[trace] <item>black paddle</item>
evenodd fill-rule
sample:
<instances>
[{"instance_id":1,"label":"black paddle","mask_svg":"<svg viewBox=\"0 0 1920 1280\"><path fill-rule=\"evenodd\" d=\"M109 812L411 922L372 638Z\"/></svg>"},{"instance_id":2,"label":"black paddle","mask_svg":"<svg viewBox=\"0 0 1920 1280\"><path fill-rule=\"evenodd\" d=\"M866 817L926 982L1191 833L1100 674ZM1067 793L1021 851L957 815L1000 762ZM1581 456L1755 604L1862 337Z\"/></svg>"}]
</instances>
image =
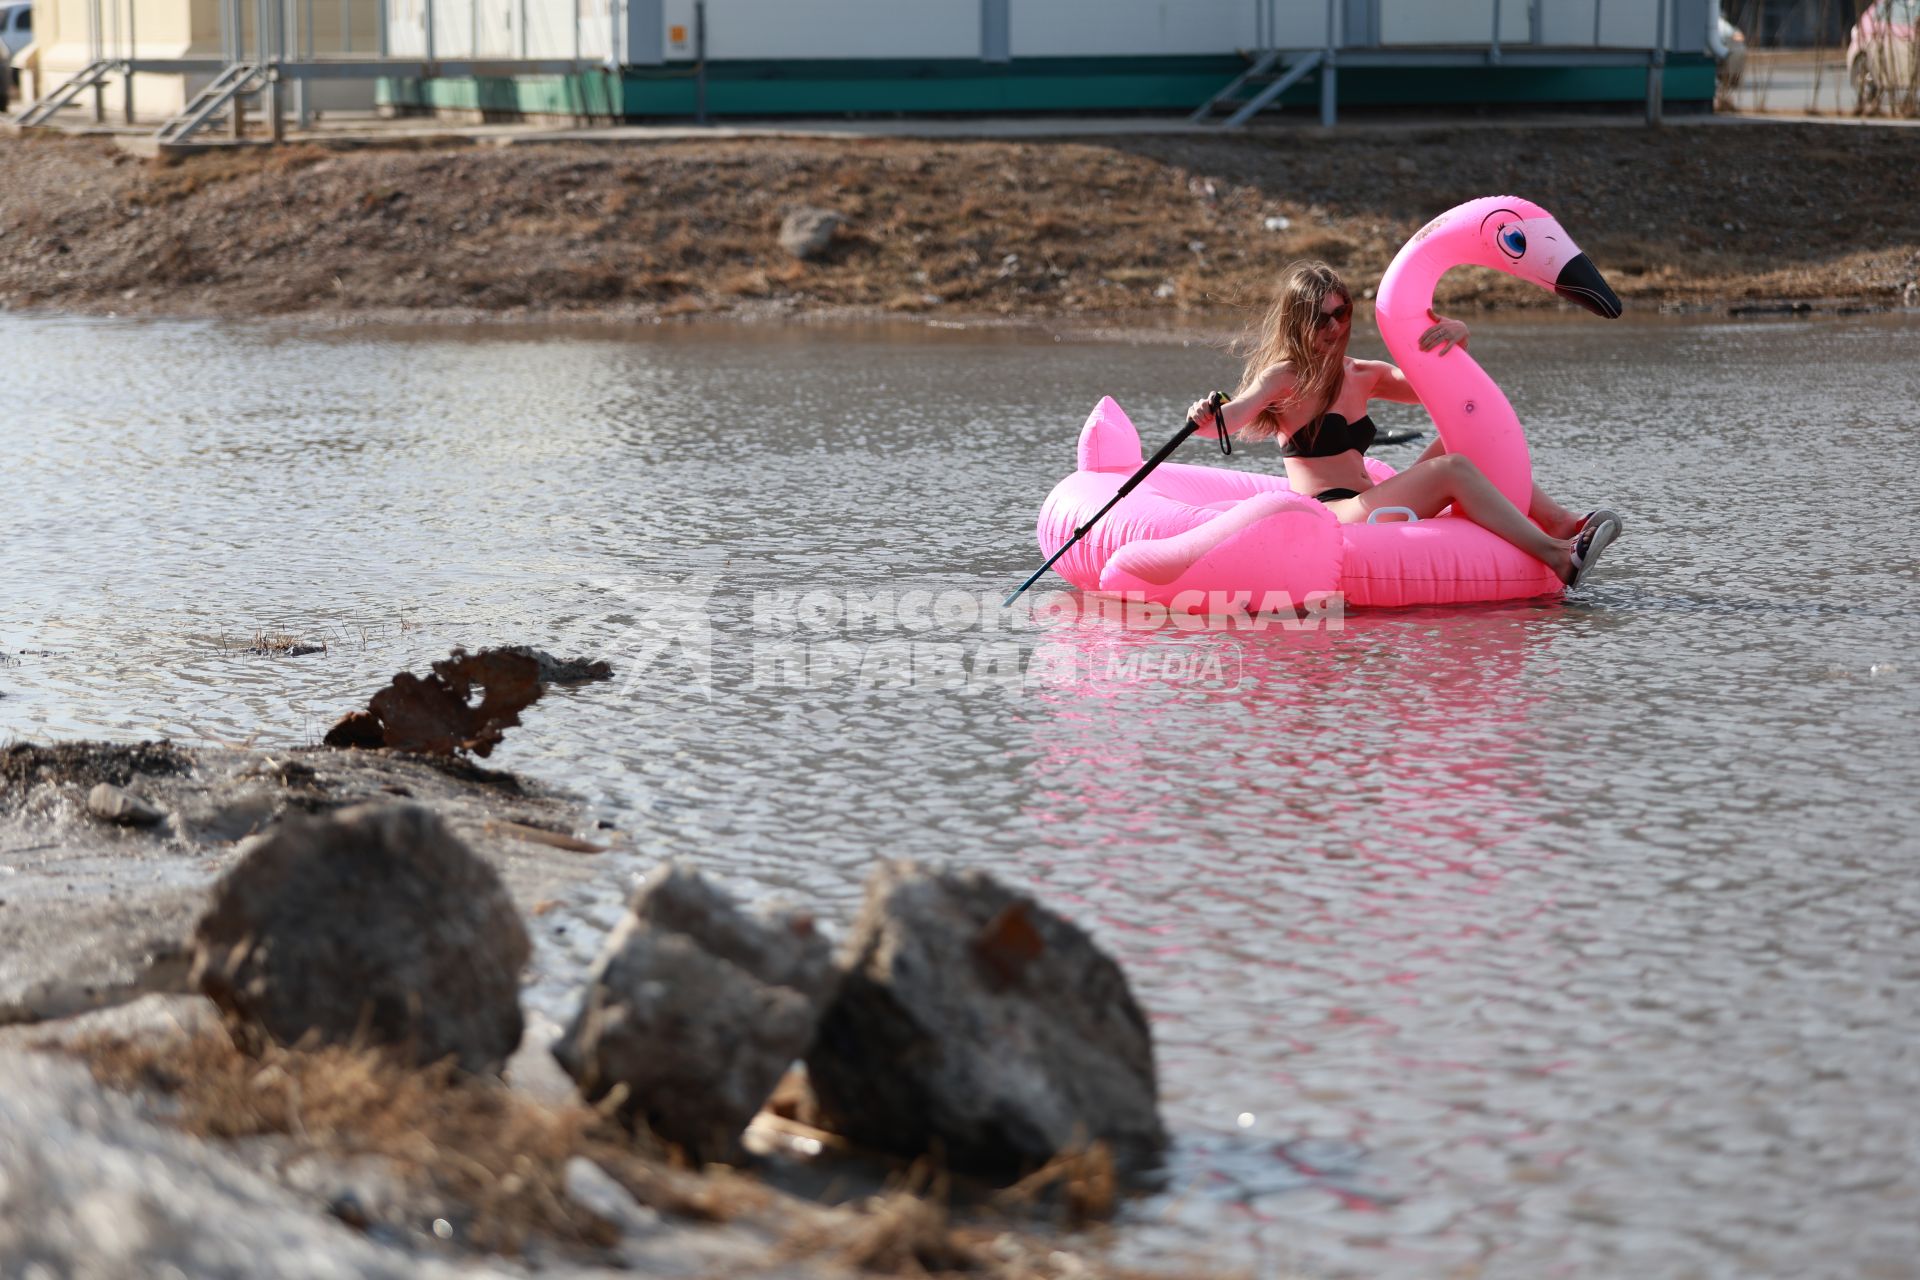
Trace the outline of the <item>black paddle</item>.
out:
<instances>
[{"instance_id":1,"label":"black paddle","mask_svg":"<svg viewBox=\"0 0 1920 1280\"><path fill-rule=\"evenodd\" d=\"M1074 535L1018 588L1006 598L1003 607L1009 606L1041 577L1103 517L1201 426L1191 417L1180 430L1133 474L1098 512L1075 530ZM1216 390L1209 397L1222 455L1231 455L1232 447L1221 407L1230 397Z\"/></svg>"}]
</instances>

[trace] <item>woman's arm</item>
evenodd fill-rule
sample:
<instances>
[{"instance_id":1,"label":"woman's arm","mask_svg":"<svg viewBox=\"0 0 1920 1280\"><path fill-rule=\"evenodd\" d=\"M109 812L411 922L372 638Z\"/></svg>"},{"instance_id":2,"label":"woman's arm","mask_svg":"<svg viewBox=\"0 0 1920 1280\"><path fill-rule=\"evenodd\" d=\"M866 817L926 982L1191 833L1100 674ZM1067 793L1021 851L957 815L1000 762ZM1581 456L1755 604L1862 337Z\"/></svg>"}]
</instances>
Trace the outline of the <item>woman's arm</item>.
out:
<instances>
[{"instance_id":1,"label":"woman's arm","mask_svg":"<svg viewBox=\"0 0 1920 1280\"><path fill-rule=\"evenodd\" d=\"M1456 346L1465 349L1469 338L1468 327L1461 321L1440 317L1429 308L1429 316L1435 322L1419 337L1419 349L1424 352L1438 348L1442 357ZM1419 403L1419 397L1400 369L1387 362L1365 362L1375 373L1375 382L1369 396L1400 403Z\"/></svg>"},{"instance_id":2,"label":"woman's arm","mask_svg":"<svg viewBox=\"0 0 1920 1280\"><path fill-rule=\"evenodd\" d=\"M1427 352L1438 347L1440 355L1444 356L1456 345L1465 350L1469 337L1468 327L1462 321L1441 317L1429 307L1428 314L1433 323L1419 338L1419 349Z\"/></svg>"},{"instance_id":3,"label":"woman's arm","mask_svg":"<svg viewBox=\"0 0 1920 1280\"><path fill-rule=\"evenodd\" d=\"M1291 393L1295 384L1291 363L1283 362L1266 370L1254 385L1237 393L1221 409L1229 435L1236 435L1247 427L1265 410ZM1218 431L1209 398L1202 398L1188 410L1189 419L1200 425L1196 435L1207 438L1217 438Z\"/></svg>"}]
</instances>

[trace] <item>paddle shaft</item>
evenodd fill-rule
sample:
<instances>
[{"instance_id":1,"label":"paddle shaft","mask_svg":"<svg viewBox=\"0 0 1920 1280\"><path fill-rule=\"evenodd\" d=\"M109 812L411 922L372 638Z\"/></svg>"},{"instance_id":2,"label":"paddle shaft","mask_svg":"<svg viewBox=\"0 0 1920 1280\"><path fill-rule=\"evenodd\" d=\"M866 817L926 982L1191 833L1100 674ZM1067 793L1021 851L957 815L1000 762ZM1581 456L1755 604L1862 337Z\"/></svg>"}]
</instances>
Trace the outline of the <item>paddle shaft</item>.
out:
<instances>
[{"instance_id":1,"label":"paddle shaft","mask_svg":"<svg viewBox=\"0 0 1920 1280\"><path fill-rule=\"evenodd\" d=\"M1018 588L1006 598L1003 607L1009 606L1042 576L1117 504L1129 494L1158 466L1174 453L1185 440L1199 429L1199 423L1192 418L1131 476L1099 511L1076 529L1072 537ZM1231 443L1220 406L1228 398L1216 391L1210 398L1223 454L1231 454Z\"/></svg>"}]
</instances>

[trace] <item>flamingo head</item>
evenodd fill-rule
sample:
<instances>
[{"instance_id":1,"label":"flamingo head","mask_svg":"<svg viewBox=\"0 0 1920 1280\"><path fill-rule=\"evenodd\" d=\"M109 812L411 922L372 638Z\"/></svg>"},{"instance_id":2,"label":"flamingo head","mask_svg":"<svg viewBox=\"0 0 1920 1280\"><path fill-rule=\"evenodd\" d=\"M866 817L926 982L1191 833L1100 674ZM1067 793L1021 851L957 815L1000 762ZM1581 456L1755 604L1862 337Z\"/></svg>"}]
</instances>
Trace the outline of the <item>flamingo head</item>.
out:
<instances>
[{"instance_id":1,"label":"flamingo head","mask_svg":"<svg viewBox=\"0 0 1920 1280\"><path fill-rule=\"evenodd\" d=\"M1544 287L1604 318L1618 318L1623 310L1621 302L1592 263L1550 213L1541 207L1518 197L1504 196L1478 200L1454 212L1468 214L1470 222L1477 222L1478 251L1472 261Z\"/></svg>"}]
</instances>

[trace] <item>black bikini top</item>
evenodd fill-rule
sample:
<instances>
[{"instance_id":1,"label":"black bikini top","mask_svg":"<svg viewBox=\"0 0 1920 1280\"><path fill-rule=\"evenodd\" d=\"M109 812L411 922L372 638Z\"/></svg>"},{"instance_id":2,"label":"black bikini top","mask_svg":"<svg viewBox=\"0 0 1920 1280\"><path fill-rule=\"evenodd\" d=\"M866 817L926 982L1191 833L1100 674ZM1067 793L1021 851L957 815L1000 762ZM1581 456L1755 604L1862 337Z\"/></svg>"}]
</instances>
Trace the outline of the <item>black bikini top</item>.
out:
<instances>
[{"instance_id":1,"label":"black bikini top","mask_svg":"<svg viewBox=\"0 0 1920 1280\"><path fill-rule=\"evenodd\" d=\"M1317 458L1332 456L1352 450L1365 454L1376 438L1376 426L1367 414L1350 423L1339 413L1327 412L1317 426L1309 423L1280 441L1279 452L1282 457Z\"/></svg>"}]
</instances>

